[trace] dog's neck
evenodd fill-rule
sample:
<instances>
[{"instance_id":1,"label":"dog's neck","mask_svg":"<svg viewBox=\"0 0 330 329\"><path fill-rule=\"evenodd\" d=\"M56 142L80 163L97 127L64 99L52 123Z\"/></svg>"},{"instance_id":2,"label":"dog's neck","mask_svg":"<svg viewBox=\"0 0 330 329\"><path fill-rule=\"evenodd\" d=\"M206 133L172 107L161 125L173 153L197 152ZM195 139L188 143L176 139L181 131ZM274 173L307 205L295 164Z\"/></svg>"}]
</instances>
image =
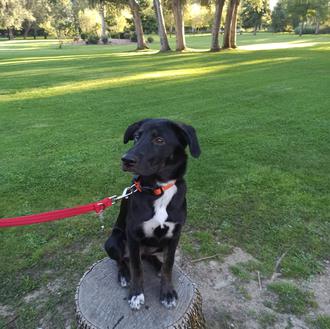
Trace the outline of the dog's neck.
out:
<instances>
[{"instance_id":1,"label":"dog's neck","mask_svg":"<svg viewBox=\"0 0 330 329\"><path fill-rule=\"evenodd\" d=\"M138 178L142 186L156 187L160 186L165 185L171 182L177 182L182 180L183 179L182 175L181 177L174 176L158 176L160 175L145 176L139 175Z\"/></svg>"}]
</instances>

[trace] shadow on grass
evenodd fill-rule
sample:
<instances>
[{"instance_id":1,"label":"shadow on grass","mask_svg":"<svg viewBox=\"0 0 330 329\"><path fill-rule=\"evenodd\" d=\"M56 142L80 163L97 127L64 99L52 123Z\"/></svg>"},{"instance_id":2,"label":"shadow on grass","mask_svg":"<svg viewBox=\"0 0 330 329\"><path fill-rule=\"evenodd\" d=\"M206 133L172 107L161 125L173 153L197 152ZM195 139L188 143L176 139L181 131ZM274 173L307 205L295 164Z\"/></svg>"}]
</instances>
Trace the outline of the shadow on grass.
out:
<instances>
[{"instance_id":1,"label":"shadow on grass","mask_svg":"<svg viewBox=\"0 0 330 329\"><path fill-rule=\"evenodd\" d=\"M289 57L279 50L272 53L266 60L265 53L261 51L256 54L244 51L236 52L209 53L202 55L195 53L176 54L178 53L145 55L129 57L122 57L115 54L106 54L67 56L50 56L40 57L34 60L27 58L21 58L22 63L3 61L0 65L5 64L0 77L4 78L9 77L16 78L14 84L12 80L7 80L2 93L7 95L1 101L9 101L11 90L16 90L14 97L18 101L22 95L16 92L21 91L26 94L31 93L36 97L44 97L51 96L53 88L58 96L62 87L64 93L75 92L80 88L84 90L99 88L118 85L122 86L124 81L128 83L132 81L167 79L179 79L187 75L200 77L232 70L235 74L235 70L241 66L266 65L278 65L285 62L298 60L301 52L291 52ZM28 84L37 86L28 90L24 87ZM17 66L24 64L24 68ZM165 70L170 66L172 70ZM52 79L48 79L51 74Z\"/></svg>"},{"instance_id":2,"label":"shadow on grass","mask_svg":"<svg viewBox=\"0 0 330 329\"><path fill-rule=\"evenodd\" d=\"M61 96L65 94L70 94L91 91L96 89L115 88L124 87L138 82L153 83L160 81L176 80L176 82L184 82L184 77L193 77L200 79L207 75L222 74L228 72L234 73L244 67L245 71L256 66L258 71L267 68L270 64L271 66L282 64L299 59L296 57L281 57L283 58L264 59L245 61L241 61L234 64L209 65L197 68L176 68L169 70L163 70L141 73L137 71L132 75L122 76L123 71L111 78L93 79L74 81L61 85L57 83L55 86L40 87L32 89L25 89L21 92L16 92L12 95L5 95L0 98L0 102L20 101L30 99L36 99L40 98ZM93 74L98 72L93 72Z\"/></svg>"}]
</instances>

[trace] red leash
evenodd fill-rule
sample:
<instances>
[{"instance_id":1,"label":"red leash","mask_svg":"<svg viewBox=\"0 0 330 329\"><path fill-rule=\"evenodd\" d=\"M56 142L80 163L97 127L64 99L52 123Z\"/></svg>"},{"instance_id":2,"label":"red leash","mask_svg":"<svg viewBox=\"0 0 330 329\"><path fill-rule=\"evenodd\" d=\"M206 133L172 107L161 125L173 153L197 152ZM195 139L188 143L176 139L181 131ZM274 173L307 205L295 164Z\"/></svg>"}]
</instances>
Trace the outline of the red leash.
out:
<instances>
[{"instance_id":1,"label":"red leash","mask_svg":"<svg viewBox=\"0 0 330 329\"><path fill-rule=\"evenodd\" d=\"M58 220L83 214L88 213L94 211L98 214L101 215L103 211L107 208L111 206L121 199L126 198L132 194L138 191L142 192L142 188L139 180L135 180L133 185L124 189L122 195L118 196L114 196L105 198L99 201L71 208L62 209L38 214L34 215L29 215L17 217L9 218L0 218L0 227L10 227L17 226L28 225L52 221ZM153 190L153 194L158 196L171 187L175 184L175 180L174 182L160 187Z\"/></svg>"},{"instance_id":2,"label":"red leash","mask_svg":"<svg viewBox=\"0 0 330 329\"><path fill-rule=\"evenodd\" d=\"M0 218L0 227L10 227L17 226L28 225L46 222L72 217L94 211L98 214L100 214L107 208L111 206L121 199L126 198L137 191L134 185L125 188L121 196L114 196L105 198L99 201L80 206L47 212L42 213L34 215L29 215L11 218Z\"/></svg>"},{"instance_id":3,"label":"red leash","mask_svg":"<svg viewBox=\"0 0 330 329\"><path fill-rule=\"evenodd\" d=\"M27 225L35 224L40 223L62 219L79 215L94 211L98 214L100 213L108 207L112 206L113 202L112 198L105 198L105 199L92 203L80 206L47 212L42 213L34 215L29 215L18 217L10 218L6 218L0 219L0 227L7 227Z\"/></svg>"}]
</instances>

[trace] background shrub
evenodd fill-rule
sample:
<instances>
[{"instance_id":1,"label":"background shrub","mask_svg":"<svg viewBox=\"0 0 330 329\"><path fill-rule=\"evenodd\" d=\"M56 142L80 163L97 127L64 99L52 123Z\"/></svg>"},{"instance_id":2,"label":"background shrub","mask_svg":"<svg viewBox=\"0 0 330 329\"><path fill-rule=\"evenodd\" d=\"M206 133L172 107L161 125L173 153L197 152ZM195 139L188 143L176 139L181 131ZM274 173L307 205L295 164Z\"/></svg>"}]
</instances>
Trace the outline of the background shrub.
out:
<instances>
[{"instance_id":1,"label":"background shrub","mask_svg":"<svg viewBox=\"0 0 330 329\"><path fill-rule=\"evenodd\" d=\"M81 33L80 35L81 39L85 41L86 39L87 41L88 35L87 33L86 33Z\"/></svg>"},{"instance_id":2,"label":"background shrub","mask_svg":"<svg viewBox=\"0 0 330 329\"><path fill-rule=\"evenodd\" d=\"M85 43L90 44L98 44L98 43L100 39L100 37L98 35L94 34L89 34L87 40L87 42Z\"/></svg>"},{"instance_id":3,"label":"background shrub","mask_svg":"<svg viewBox=\"0 0 330 329\"><path fill-rule=\"evenodd\" d=\"M303 28L303 32L301 33L306 34L315 34L315 27L310 26L306 26ZM294 29L295 34L299 34L300 32L300 28L299 26Z\"/></svg>"},{"instance_id":4,"label":"background shrub","mask_svg":"<svg viewBox=\"0 0 330 329\"><path fill-rule=\"evenodd\" d=\"M121 39L120 34L119 32L112 32L110 35L111 38L116 39Z\"/></svg>"},{"instance_id":5,"label":"background shrub","mask_svg":"<svg viewBox=\"0 0 330 329\"><path fill-rule=\"evenodd\" d=\"M108 36L103 36L101 39L102 43L104 44L108 44L109 43L109 39Z\"/></svg>"}]
</instances>

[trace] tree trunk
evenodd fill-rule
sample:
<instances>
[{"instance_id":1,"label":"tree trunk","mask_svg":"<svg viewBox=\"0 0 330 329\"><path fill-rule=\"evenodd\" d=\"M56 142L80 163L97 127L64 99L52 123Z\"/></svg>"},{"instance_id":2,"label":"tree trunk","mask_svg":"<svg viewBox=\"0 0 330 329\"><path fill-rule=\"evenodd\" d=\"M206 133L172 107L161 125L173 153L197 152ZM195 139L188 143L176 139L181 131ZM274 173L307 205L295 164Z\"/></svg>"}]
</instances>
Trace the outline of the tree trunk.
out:
<instances>
[{"instance_id":1,"label":"tree trunk","mask_svg":"<svg viewBox=\"0 0 330 329\"><path fill-rule=\"evenodd\" d=\"M237 48L237 15L240 2L240 0L236 0L235 2L235 6L233 12L233 16L231 26L231 36L230 34L231 42L231 47L233 48Z\"/></svg>"},{"instance_id":2,"label":"tree trunk","mask_svg":"<svg viewBox=\"0 0 330 329\"><path fill-rule=\"evenodd\" d=\"M36 24L33 29L33 33L34 41L36 39L37 35L37 29Z\"/></svg>"},{"instance_id":3,"label":"tree trunk","mask_svg":"<svg viewBox=\"0 0 330 329\"><path fill-rule=\"evenodd\" d=\"M257 28L257 24L254 25L253 35L256 36Z\"/></svg>"},{"instance_id":4,"label":"tree trunk","mask_svg":"<svg viewBox=\"0 0 330 329\"><path fill-rule=\"evenodd\" d=\"M148 47L144 39L144 36L142 24L140 13L140 9L138 3L135 1L137 0L129 0L129 4L132 11L135 28L137 37L137 49L140 50L147 49Z\"/></svg>"},{"instance_id":5,"label":"tree trunk","mask_svg":"<svg viewBox=\"0 0 330 329\"><path fill-rule=\"evenodd\" d=\"M172 0L172 7L174 18L175 23L176 43L176 50L178 51L182 51L186 49L185 37L184 26L183 13L183 9L182 0Z\"/></svg>"},{"instance_id":6,"label":"tree trunk","mask_svg":"<svg viewBox=\"0 0 330 329\"><path fill-rule=\"evenodd\" d=\"M99 8L99 12L101 19L101 38L105 38L106 36L106 29L105 14L105 10L104 3L102 2L100 2Z\"/></svg>"},{"instance_id":7,"label":"tree trunk","mask_svg":"<svg viewBox=\"0 0 330 329\"><path fill-rule=\"evenodd\" d=\"M300 25L299 34L300 38L301 37L303 33L304 24L303 20Z\"/></svg>"},{"instance_id":8,"label":"tree trunk","mask_svg":"<svg viewBox=\"0 0 330 329\"><path fill-rule=\"evenodd\" d=\"M231 28L233 17L234 9L236 0L230 0L230 2L227 9L226 19L224 33L223 44L223 48L226 49L231 48Z\"/></svg>"},{"instance_id":9,"label":"tree trunk","mask_svg":"<svg viewBox=\"0 0 330 329\"><path fill-rule=\"evenodd\" d=\"M8 38L9 40L13 40L14 38L14 33L13 28L9 27L11 28L8 28Z\"/></svg>"},{"instance_id":10,"label":"tree trunk","mask_svg":"<svg viewBox=\"0 0 330 329\"><path fill-rule=\"evenodd\" d=\"M165 23L163 13L161 4L160 0L153 0L153 2L156 14L158 27L158 33L160 38L160 42L161 46L160 51L162 51L162 52L171 50L169 45L167 35Z\"/></svg>"},{"instance_id":11,"label":"tree trunk","mask_svg":"<svg viewBox=\"0 0 330 329\"><path fill-rule=\"evenodd\" d=\"M315 31L315 34L319 34L320 26L320 21L317 19Z\"/></svg>"},{"instance_id":12,"label":"tree trunk","mask_svg":"<svg viewBox=\"0 0 330 329\"><path fill-rule=\"evenodd\" d=\"M33 23L29 21L28 20L27 25L24 31L24 35L23 38L25 39L27 38L31 28L32 24Z\"/></svg>"},{"instance_id":13,"label":"tree trunk","mask_svg":"<svg viewBox=\"0 0 330 329\"><path fill-rule=\"evenodd\" d=\"M215 13L213 26L212 31L211 51L218 51L220 50L219 39L219 33L221 21L222 13L225 0L217 0L216 3Z\"/></svg>"}]
</instances>

